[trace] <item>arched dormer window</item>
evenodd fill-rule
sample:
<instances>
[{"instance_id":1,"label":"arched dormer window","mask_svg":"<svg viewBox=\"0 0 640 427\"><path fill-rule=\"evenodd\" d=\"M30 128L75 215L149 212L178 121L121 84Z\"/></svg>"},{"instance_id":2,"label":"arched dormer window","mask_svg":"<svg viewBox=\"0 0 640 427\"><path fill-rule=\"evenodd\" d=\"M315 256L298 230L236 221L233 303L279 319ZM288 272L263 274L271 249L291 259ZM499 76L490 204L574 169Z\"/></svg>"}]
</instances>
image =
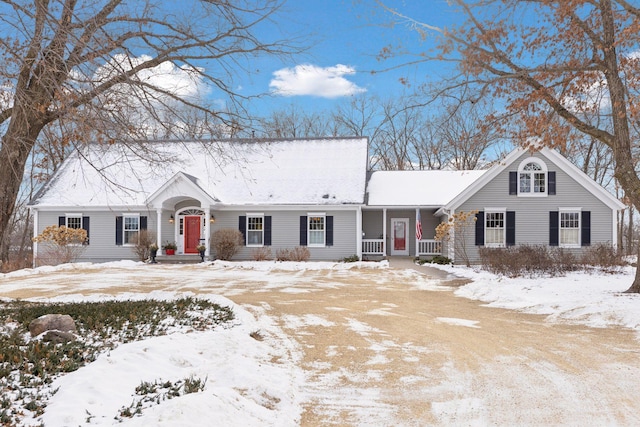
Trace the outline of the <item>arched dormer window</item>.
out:
<instances>
[{"instance_id":1,"label":"arched dormer window","mask_svg":"<svg viewBox=\"0 0 640 427\"><path fill-rule=\"evenodd\" d=\"M545 164L538 159L534 158L529 158L520 163L518 170L518 194L526 196L547 196L547 168Z\"/></svg>"}]
</instances>

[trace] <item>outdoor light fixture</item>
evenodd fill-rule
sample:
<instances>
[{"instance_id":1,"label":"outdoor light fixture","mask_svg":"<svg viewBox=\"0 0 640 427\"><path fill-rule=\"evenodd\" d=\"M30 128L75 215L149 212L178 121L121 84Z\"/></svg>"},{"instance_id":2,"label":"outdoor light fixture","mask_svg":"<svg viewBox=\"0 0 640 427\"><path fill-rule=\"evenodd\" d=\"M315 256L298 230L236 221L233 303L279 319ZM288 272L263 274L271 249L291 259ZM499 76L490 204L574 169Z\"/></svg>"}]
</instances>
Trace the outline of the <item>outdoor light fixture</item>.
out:
<instances>
[{"instance_id":1,"label":"outdoor light fixture","mask_svg":"<svg viewBox=\"0 0 640 427\"><path fill-rule=\"evenodd\" d=\"M173 224L175 220L173 215L171 215L169 221L169 222Z\"/></svg>"},{"instance_id":2,"label":"outdoor light fixture","mask_svg":"<svg viewBox=\"0 0 640 427\"><path fill-rule=\"evenodd\" d=\"M210 217L210 223L215 223L215 217L216 216L212 215Z\"/></svg>"}]
</instances>

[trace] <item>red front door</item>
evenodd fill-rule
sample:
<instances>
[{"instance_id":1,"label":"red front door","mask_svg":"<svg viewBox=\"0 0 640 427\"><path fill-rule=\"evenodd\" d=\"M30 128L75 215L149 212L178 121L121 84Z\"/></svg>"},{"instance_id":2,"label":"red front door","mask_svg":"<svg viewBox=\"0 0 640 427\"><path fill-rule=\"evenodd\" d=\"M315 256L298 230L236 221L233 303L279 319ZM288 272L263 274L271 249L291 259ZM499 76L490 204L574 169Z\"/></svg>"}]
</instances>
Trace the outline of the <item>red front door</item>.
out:
<instances>
[{"instance_id":1,"label":"red front door","mask_svg":"<svg viewBox=\"0 0 640 427\"><path fill-rule=\"evenodd\" d=\"M198 253L196 248L200 242L200 216L188 216L184 218L184 253Z\"/></svg>"},{"instance_id":2,"label":"red front door","mask_svg":"<svg viewBox=\"0 0 640 427\"><path fill-rule=\"evenodd\" d=\"M399 251L404 251L406 248L406 228L403 222L397 221L394 225L394 250Z\"/></svg>"}]
</instances>

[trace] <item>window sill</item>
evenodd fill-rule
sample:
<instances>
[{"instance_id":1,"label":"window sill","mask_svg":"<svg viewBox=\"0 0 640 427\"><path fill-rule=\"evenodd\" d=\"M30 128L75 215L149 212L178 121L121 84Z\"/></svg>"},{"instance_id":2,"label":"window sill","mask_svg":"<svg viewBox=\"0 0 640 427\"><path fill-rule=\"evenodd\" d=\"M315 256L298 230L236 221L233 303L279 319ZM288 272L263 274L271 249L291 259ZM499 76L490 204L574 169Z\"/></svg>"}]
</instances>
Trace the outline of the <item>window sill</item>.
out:
<instances>
[{"instance_id":1,"label":"window sill","mask_svg":"<svg viewBox=\"0 0 640 427\"><path fill-rule=\"evenodd\" d=\"M308 245L307 246L307 247L312 248L323 248L327 246L324 244L310 244Z\"/></svg>"},{"instance_id":2,"label":"window sill","mask_svg":"<svg viewBox=\"0 0 640 427\"><path fill-rule=\"evenodd\" d=\"M517 196L520 197L541 198L539 197L548 197L548 193L518 193Z\"/></svg>"}]
</instances>

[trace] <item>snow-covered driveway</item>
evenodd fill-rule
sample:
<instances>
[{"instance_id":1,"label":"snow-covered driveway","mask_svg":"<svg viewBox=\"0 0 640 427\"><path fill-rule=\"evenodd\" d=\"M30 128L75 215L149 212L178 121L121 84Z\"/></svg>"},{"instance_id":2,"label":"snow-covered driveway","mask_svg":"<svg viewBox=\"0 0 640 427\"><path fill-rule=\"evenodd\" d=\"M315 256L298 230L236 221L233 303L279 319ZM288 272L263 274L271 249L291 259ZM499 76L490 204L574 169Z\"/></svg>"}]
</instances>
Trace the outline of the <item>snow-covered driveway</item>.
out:
<instances>
[{"instance_id":1,"label":"snow-covered driveway","mask_svg":"<svg viewBox=\"0 0 640 427\"><path fill-rule=\"evenodd\" d=\"M487 307L476 301L454 296L454 284L409 270L358 268L267 270L248 264L233 266L167 266L103 269L78 267L73 274L57 272L0 280L0 295L10 297L135 293L147 293L151 291L208 293L225 296L278 330L295 342L297 355L293 358L304 371L304 379L297 383L301 414L298 419L302 426L340 425L367 426L461 425L640 425L640 402L637 398L640 381L640 348L634 331L617 328L599 328L548 322L543 316Z\"/></svg>"}]
</instances>

